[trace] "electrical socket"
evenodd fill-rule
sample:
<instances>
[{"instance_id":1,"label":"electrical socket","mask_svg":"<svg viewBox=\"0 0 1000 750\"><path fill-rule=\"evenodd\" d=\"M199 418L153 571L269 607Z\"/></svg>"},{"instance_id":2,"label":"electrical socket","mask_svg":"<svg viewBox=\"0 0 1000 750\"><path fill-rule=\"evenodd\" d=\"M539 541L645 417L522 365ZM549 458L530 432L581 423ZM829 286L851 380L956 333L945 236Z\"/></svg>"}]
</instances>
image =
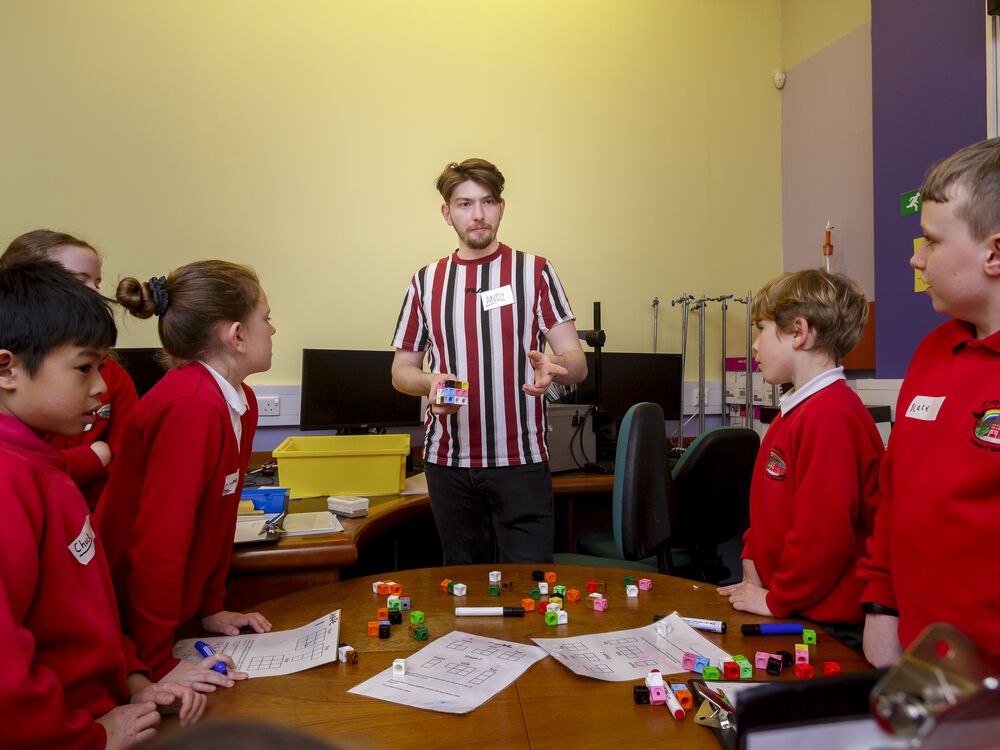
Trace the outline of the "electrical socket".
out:
<instances>
[{"instance_id":1,"label":"electrical socket","mask_svg":"<svg viewBox=\"0 0 1000 750\"><path fill-rule=\"evenodd\" d=\"M259 416L280 416L280 396L257 396L257 403Z\"/></svg>"}]
</instances>

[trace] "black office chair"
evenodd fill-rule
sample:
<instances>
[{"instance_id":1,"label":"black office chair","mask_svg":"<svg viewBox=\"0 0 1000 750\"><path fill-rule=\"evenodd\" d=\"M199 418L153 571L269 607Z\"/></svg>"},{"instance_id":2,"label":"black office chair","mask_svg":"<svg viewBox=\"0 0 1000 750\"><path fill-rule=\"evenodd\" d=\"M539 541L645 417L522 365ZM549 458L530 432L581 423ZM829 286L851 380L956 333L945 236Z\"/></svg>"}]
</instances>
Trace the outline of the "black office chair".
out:
<instances>
[{"instance_id":1,"label":"black office chair","mask_svg":"<svg viewBox=\"0 0 1000 750\"><path fill-rule=\"evenodd\" d=\"M607 532L610 554L597 556L561 553L554 556L557 563L619 567L652 572L666 572L668 563L667 541L671 536L673 512L673 494L671 478L666 462L667 452L663 411L659 405L645 402L631 406L621 423L617 446L613 492L613 529Z\"/></svg>"},{"instance_id":2,"label":"black office chair","mask_svg":"<svg viewBox=\"0 0 1000 750\"><path fill-rule=\"evenodd\" d=\"M718 584L730 577L731 571L724 565L718 552L718 545L733 538L746 528L749 505L749 491L753 468L760 442L756 431L741 427L720 427L706 431L694 440L674 467L669 485L674 507L671 537L656 552L656 556L640 561L644 568ZM609 558L611 566L622 563L613 530L585 534L577 542L577 551L592 564L594 559Z\"/></svg>"}]
</instances>

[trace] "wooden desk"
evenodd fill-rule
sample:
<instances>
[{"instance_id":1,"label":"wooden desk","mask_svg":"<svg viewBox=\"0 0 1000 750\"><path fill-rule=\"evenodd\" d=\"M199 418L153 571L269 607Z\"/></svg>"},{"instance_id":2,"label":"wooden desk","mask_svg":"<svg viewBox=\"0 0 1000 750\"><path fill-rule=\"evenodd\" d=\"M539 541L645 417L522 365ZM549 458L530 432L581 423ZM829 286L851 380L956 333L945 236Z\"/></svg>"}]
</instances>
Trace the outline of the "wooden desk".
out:
<instances>
[{"instance_id":1,"label":"wooden desk","mask_svg":"<svg viewBox=\"0 0 1000 750\"><path fill-rule=\"evenodd\" d=\"M452 748L475 744L482 748L522 748L641 747L718 748L712 732L695 724L690 714L682 721L673 720L662 706L634 705L631 682L606 682L577 676L551 658L545 658L484 706L469 714L457 716L416 709L348 694L347 690L391 665L393 658L407 658L423 645L409 639L406 624L393 626L390 640L367 637L366 625L386 599L371 592L372 577L329 584L260 604L259 610L280 630L300 626L333 609L342 608L341 638L359 650L359 665L331 664L293 675L252 680L209 696L208 717L268 718L323 737L379 748L409 747ZM561 584L583 590L589 578L608 581L609 611L594 612L581 603L566 603L570 623L550 628L536 612L522 618L455 618L453 608L458 604L476 606L517 603L531 587L531 565L479 565L408 570L380 575L402 584L414 608L425 612L431 639L455 630L530 644L530 637L560 637L637 627L650 623L652 614L678 611L683 615L725 620L730 633L705 636L732 654L742 653L752 660L755 650L794 650L795 636L743 637L738 625L766 619L735 612L712 586L652 573L653 589L632 600L625 597L622 578L629 570L554 565ZM812 652L813 662L839 660L845 672L868 668L862 657L821 630ZM515 582L514 593L491 599L486 594L489 569L501 569L504 579ZM459 599L441 591L438 584L445 577L468 584L469 594ZM768 678L762 670L755 670L755 679L795 679L787 669L781 678Z\"/></svg>"},{"instance_id":2,"label":"wooden desk","mask_svg":"<svg viewBox=\"0 0 1000 750\"><path fill-rule=\"evenodd\" d=\"M227 607L238 612L270 598L339 580L341 568L355 563L364 544L382 533L412 518L428 513L430 509L428 494L371 498L368 516L356 519L343 519L344 532L282 539L275 544L240 545L234 548L227 587ZM553 476L553 494L562 497L610 493L613 485L613 477L608 475L567 474ZM569 503L567 513L570 529L567 533L572 533L572 503Z\"/></svg>"}]
</instances>

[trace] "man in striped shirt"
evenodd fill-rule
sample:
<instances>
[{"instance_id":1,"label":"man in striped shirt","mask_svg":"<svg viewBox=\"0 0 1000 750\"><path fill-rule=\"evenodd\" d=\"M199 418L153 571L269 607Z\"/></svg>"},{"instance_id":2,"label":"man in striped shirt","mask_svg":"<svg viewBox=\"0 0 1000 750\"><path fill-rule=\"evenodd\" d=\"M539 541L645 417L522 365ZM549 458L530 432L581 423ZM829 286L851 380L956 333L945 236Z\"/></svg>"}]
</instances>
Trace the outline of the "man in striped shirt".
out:
<instances>
[{"instance_id":1,"label":"man in striped shirt","mask_svg":"<svg viewBox=\"0 0 1000 750\"><path fill-rule=\"evenodd\" d=\"M552 560L554 539L553 500L549 474L543 394L551 383L574 384L586 378L587 368L574 325L575 318L555 271L545 258L517 251L497 241L497 231L504 212L504 177L494 165L480 158L449 164L436 182L443 199L442 215L458 236L458 250L416 272L407 288L392 344L396 349L392 370L393 387L404 393L429 396L424 452L431 506L448 565L491 562L490 528L495 535L500 562L546 562ZM445 380L469 381L468 405L435 404L438 385ZM429 373L422 369L426 355Z\"/></svg>"}]
</instances>

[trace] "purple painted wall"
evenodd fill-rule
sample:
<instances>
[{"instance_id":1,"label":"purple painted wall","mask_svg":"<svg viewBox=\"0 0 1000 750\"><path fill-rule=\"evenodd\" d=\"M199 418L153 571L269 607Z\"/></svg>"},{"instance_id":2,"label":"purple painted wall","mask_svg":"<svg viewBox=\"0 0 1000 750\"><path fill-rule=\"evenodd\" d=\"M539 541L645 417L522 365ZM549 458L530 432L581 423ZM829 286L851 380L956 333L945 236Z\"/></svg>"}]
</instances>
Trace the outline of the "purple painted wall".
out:
<instances>
[{"instance_id":1,"label":"purple painted wall","mask_svg":"<svg viewBox=\"0 0 1000 750\"><path fill-rule=\"evenodd\" d=\"M986 137L986 106L985 3L981 0L872 0L872 81L873 113L876 331L876 375L881 378L901 378L916 346L926 333L945 319L933 311L927 297L913 292L913 273L907 263L912 251L912 240L920 235L919 215L899 217L899 195L918 188L929 165L963 146Z\"/></svg>"}]
</instances>

